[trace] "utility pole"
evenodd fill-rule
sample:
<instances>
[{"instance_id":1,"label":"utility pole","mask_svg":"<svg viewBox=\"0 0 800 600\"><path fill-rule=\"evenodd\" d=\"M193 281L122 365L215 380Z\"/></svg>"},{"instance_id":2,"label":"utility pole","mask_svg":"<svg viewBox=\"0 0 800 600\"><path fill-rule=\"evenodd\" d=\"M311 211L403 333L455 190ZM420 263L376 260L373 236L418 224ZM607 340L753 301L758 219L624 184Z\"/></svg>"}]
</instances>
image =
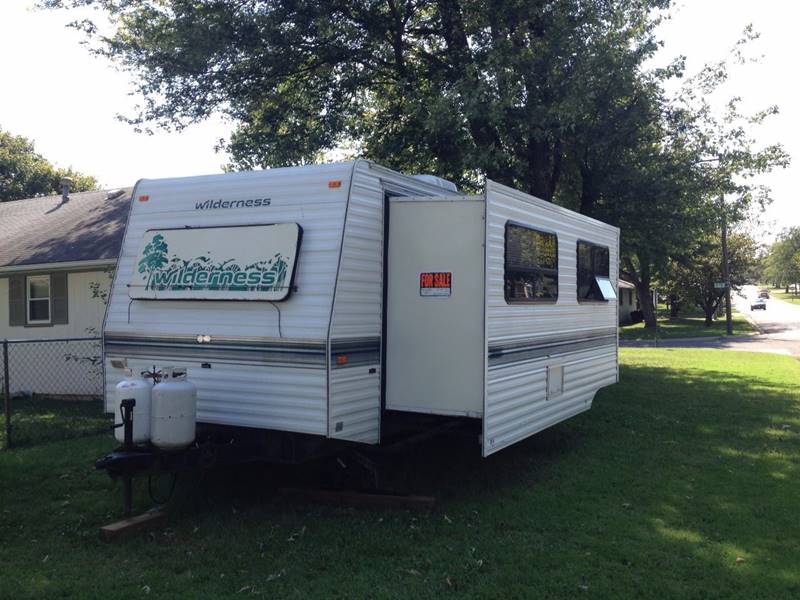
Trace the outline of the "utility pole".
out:
<instances>
[{"instance_id":1,"label":"utility pole","mask_svg":"<svg viewBox=\"0 0 800 600\"><path fill-rule=\"evenodd\" d=\"M725 287L726 329L728 335L733 335L731 299L731 289L727 237L727 221L724 200L724 194L721 194L719 199L722 228L721 233L722 257L722 270Z\"/></svg>"}]
</instances>

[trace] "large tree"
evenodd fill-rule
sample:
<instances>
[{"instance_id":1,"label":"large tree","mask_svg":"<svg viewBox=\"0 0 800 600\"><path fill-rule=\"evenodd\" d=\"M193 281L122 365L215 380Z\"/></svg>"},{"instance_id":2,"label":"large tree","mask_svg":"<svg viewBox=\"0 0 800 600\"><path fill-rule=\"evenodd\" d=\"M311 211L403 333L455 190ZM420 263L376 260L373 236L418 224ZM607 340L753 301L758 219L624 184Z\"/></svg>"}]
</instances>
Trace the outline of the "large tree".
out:
<instances>
[{"instance_id":1,"label":"large tree","mask_svg":"<svg viewBox=\"0 0 800 600\"><path fill-rule=\"evenodd\" d=\"M777 240L770 246L769 251L765 259L765 276L777 287L783 286L788 294L790 286L794 286L795 293L800 282L800 227L793 227L783 230Z\"/></svg>"},{"instance_id":2,"label":"large tree","mask_svg":"<svg viewBox=\"0 0 800 600\"><path fill-rule=\"evenodd\" d=\"M94 48L134 72L136 85L145 103L129 120L142 128L152 123L177 128L220 110L239 123L228 145L234 167L281 166L317 160L324 151L346 144L361 154L402 170L433 172L468 186L484 175L552 200L574 140L596 130L614 134L591 149L599 154L630 132L622 123L644 98L638 84L638 70L656 49L651 8L667 6L669 0L499 0L491 3L472 0L332 0L324 3L305 0L41 0L46 6L95 6L113 19L106 36L96 24L84 21L76 24L97 37Z\"/></svg>"},{"instance_id":3,"label":"large tree","mask_svg":"<svg viewBox=\"0 0 800 600\"><path fill-rule=\"evenodd\" d=\"M745 126L762 120L772 109L751 118L740 115L735 100L724 119L717 119L706 97L727 77L727 63L741 58L741 43L731 56L691 78L676 99L665 97L663 81L683 74L681 60L665 68L647 70L646 65L658 47L653 30L668 0L348 0L39 0L48 8L91 6L110 18L109 23L74 22L94 40L94 49L131 71L143 105L126 119L140 129L154 125L179 128L221 111L238 125L226 145L234 169L298 164L318 160L329 150L342 147L405 172L430 172L449 178L465 188L477 188L483 175L622 227L623 271L636 285L647 326L656 326L649 290L653 277L694 239L710 234L719 221L712 204L724 193L736 204L725 211L732 222L747 210L754 197L766 202L767 195L739 177L763 172L786 158L778 146L755 151Z\"/></svg>"},{"instance_id":4,"label":"large tree","mask_svg":"<svg viewBox=\"0 0 800 600\"><path fill-rule=\"evenodd\" d=\"M692 304L703 310L705 317L705 325L710 326L717 311L723 300L726 289L719 287L719 283L724 281L722 269L721 241L719 235L709 235L696 240L684 255L671 261L665 272L664 285L674 302ZM729 274L732 286L740 286L746 283L750 271L757 261L758 244L747 232L739 231L731 234L728 241L729 253Z\"/></svg>"},{"instance_id":5,"label":"large tree","mask_svg":"<svg viewBox=\"0 0 800 600\"><path fill-rule=\"evenodd\" d=\"M61 189L60 184L61 177L69 177L73 182L72 189L77 192L97 189L97 182L94 177L82 174L69 169L58 168L36 153L33 142L25 137L13 135L0 129L0 202L59 193Z\"/></svg>"},{"instance_id":6,"label":"large tree","mask_svg":"<svg viewBox=\"0 0 800 600\"><path fill-rule=\"evenodd\" d=\"M589 173L602 173L602 177L580 176L581 211L619 225L623 231L621 273L635 285L647 327L656 327L656 322L650 287L657 274L664 276L671 260L686 258L692 251L700 251L695 241L710 238L718 233L724 220L730 226L742 221L754 209L761 208L770 201L769 189L756 183L756 176L788 164L789 158L778 143L760 147L753 138L752 131L778 109L773 106L751 115L740 111L741 98L732 98L721 112L713 104L721 86L728 79L731 66L746 61L745 47L756 35L748 27L730 53L721 60L707 65L695 76L686 78L675 98L667 98L660 83L662 76L682 72L680 62L663 72L643 73L639 81L647 101L639 104L630 134L615 142L615 149L592 154L599 136L589 136L586 142ZM587 194L587 182L592 186Z\"/></svg>"}]
</instances>

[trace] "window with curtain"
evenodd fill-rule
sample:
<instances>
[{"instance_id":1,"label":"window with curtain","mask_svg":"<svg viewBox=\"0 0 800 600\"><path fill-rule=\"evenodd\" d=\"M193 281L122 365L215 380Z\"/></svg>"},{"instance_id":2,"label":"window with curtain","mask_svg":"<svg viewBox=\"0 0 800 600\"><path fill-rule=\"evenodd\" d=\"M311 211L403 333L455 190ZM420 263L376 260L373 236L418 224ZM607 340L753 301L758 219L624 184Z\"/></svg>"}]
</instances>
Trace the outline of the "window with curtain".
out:
<instances>
[{"instance_id":1,"label":"window with curtain","mask_svg":"<svg viewBox=\"0 0 800 600\"><path fill-rule=\"evenodd\" d=\"M50 323L51 319L51 284L49 275L27 276L27 322L33 324L43 324Z\"/></svg>"},{"instance_id":2,"label":"window with curtain","mask_svg":"<svg viewBox=\"0 0 800 600\"><path fill-rule=\"evenodd\" d=\"M507 222L505 230L505 298L508 303L522 302L555 301L558 296L558 244L556 235Z\"/></svg>"},{"instance_id":3,"label":"window with curtain","mask_svg":"<svg viewBox=\"0 0 800 600\"><path fill-rule=\"evenodd\" d=\"M577 246L577 297L579 301L606 301L617 298L610 280L609 248L582 241L578 241Z\"/></svg>"}]
</instances>

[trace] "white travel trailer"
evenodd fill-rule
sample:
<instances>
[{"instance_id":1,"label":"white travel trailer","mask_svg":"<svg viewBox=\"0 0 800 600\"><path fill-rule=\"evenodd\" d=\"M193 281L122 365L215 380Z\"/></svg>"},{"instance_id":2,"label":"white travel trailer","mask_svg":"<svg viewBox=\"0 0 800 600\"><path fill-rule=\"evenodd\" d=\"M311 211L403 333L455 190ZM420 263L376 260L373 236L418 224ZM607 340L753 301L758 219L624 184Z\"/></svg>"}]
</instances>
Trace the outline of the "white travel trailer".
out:
<instances>
[{"instance_id":1,"label":"white travel trailer","mask_svg":"<svg viewBox=\"0 0 800 600\"><path fill-rule=\"evenodd\" d=\"M289 433L378 445L393 420L407 418L409 414L458 418L475 423L484 457L589 408L597 390L618 380L617 299L619 229L490 181L480 195L463 195L449 182L430 176L406 176L361 159L356 162L138 182L104 321L104 357L108 411L115 411L114 387L124 377L123 363L136 371L180 365L197 388L197 423L266 431L265 436Z\"/></svg>"}]
</instances>

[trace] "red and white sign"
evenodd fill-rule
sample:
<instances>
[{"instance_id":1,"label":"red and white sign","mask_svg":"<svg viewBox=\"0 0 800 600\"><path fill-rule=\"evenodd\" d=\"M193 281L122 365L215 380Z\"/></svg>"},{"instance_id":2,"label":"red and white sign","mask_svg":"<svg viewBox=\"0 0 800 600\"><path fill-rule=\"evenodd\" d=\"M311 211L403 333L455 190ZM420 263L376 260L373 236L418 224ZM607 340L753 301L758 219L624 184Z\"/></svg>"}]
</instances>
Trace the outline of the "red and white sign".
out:
<instances>
[{"instance_id":1,"label":"red and white sign","mask_svg":"<svg viewBox=\"0 0 800 600\"><path fill-rule=\"evenodd\" d=\"M420 296L447 297L451 296L452 288L452 272L428 272L420 274Z\"/></svg>"}]
</instances>

